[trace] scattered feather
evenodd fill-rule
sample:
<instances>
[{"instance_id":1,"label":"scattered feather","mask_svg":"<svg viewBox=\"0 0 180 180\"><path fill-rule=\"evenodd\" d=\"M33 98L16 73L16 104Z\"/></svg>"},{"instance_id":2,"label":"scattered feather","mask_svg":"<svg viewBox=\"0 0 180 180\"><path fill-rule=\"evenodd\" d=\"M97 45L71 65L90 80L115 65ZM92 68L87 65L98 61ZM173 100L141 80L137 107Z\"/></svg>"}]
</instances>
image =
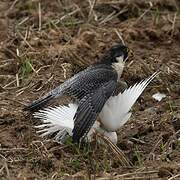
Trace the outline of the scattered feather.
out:
<instances>
[{"instance_id":1,"label":"scattered feather","mask_svg":"<svg viewBox=\"0 0 180 180\"><path fill-rule=\"evenodd\" d=\"M159 92L155 94L152 96L155 100L156 100L160 102L162 99L166 97L167 96L163 93L159 93Z\"/></svg>"}]
</instances>

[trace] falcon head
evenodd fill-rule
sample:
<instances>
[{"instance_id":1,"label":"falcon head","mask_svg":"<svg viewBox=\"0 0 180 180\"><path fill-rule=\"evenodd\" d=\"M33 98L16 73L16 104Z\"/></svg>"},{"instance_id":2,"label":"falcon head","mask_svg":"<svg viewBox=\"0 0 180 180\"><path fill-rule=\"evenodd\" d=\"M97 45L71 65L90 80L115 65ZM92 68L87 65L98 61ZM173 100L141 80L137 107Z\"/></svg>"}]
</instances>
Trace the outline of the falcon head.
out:
<instances>
[{"instance_id":1,"label":"falcon head","mask_svg":"<svg viewBox=\"0 0 180 180\"><path fill-rule=\"evenodd\" d=\"M106 54L102 57L101 61L97 64L103 64L111 66L117 73L118 77L118 81L119 81L124 68L125 62L128 58L128 55L129 49L125 46L121 44L117 44L113 46L105 53Z\"/></svg>"},{"instance_id":2,"label":"falcon head","mask_svg":"<svg viewBox=\"0 0 180 180\"><path fill-rule=\"evenodd\" d=\"M113 46L105 53L106 54L102 57L101 62L103 64L111 65L115 64L120 63L125 63L126 59L127 61L129 49L125 46L121 44L117 44Z\"/></svg>"}]
</instances>

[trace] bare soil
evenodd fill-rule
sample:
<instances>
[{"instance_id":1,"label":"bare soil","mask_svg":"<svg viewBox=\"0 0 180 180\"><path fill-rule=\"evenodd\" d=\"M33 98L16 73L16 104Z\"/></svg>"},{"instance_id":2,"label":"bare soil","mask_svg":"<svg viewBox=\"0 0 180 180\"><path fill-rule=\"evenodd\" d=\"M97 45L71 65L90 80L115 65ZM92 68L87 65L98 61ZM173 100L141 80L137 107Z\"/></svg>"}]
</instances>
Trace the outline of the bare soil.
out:
<instances>
[{"instance_id":1,"label":"bare soil","mask_svg":"<svg viewBox=\"0 0 180 180\"><path fill-rule=\"evenodd\" d=\"M178 0L158 0L144 1L140 0L126 1L116 1L102 0L92 1L48 0L44 1L32 0L1 0L0 5L0 175L1 179L111 179L138 180L142 179L149 180L171 179L176 180L180 179L180 116L179 111L180 101L179 97L180 93L180 4ZM34 125L38 122L29 115L22 111L23 107L63 82L74 74L96 61L102 55L105 50L118 41L122 39L135 55L129 59L122 78L130 85L147 77L157 70L161 70L161 74L148 87L133 108L133 116L129 121L118 133L118 146L132 163L132 167L123 167L107 146L92 144L80 149L71 143L60 145L52 141L40 138L35 132ZM158 92L166 94L166 98L159 102L153 99L152 95Z\"/></svg>"}]
</instances>

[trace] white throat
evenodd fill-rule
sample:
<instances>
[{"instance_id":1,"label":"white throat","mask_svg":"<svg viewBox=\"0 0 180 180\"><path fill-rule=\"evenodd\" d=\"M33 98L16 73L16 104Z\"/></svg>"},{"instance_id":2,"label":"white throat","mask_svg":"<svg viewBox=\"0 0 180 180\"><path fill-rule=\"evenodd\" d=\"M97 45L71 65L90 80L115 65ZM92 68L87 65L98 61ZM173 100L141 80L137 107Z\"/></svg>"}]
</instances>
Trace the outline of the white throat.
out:
<instances>
[{"instance_id":1,"label":"white throat","mask_svg":"<svg viewBox=\"0 0 180 180\"><path fill-rule=\"evenodd\" d=\"M116 58L118 62L117 63L113 63L112 66L117 72L118 76L118 82L120 79L121 75L123 71L124 66L124 62L123 59L124 61L124 56L121 56Z\"/></svg>"}]
</instances>

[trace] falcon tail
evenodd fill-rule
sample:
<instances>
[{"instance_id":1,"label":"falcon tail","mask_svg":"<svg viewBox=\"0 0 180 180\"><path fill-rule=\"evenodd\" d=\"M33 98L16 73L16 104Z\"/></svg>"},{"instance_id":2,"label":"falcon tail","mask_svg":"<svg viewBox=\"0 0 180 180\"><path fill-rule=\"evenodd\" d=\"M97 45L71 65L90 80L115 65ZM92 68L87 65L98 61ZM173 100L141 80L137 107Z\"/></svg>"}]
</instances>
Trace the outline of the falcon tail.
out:
<instances>
[{"instance_id":1,"label":"falcon tail","mask_svg":"<svg viewBox=\"0 0 180 180\"><path fill-rule=\"evenodd\" d=\"M62 106L46 108L43 110L39 110L39 111L34 113L33 116L41 120L43 124L34 127L38 129L40 129L36 132L41 134L41 137L47 136L49 135L56 134L54 140L60 143L64 143L63 142L68 135L72 136L72 130L74 127L74 122L73 118L77 109L77 105L75 104L69 104L69 106Z\"/></svg>"},{"instance_id":2,"label":"falcon tail","mask_svg":"<svg viewBox=\"0 0 180 180\"><path fill-rule=\"evenodd\" d=\"M131 115L131 113L130 111L132 107L144 90L149 84L159 73L160 72L156 72L153 74L148 78L140 82L135 84L136 85L131 86L122 93L120 93L116 96L110 97L109 99L104 106L100 114L100 118L105 128L112 131L116 131L127 122Z\"/></svg>"}]
</instances>

